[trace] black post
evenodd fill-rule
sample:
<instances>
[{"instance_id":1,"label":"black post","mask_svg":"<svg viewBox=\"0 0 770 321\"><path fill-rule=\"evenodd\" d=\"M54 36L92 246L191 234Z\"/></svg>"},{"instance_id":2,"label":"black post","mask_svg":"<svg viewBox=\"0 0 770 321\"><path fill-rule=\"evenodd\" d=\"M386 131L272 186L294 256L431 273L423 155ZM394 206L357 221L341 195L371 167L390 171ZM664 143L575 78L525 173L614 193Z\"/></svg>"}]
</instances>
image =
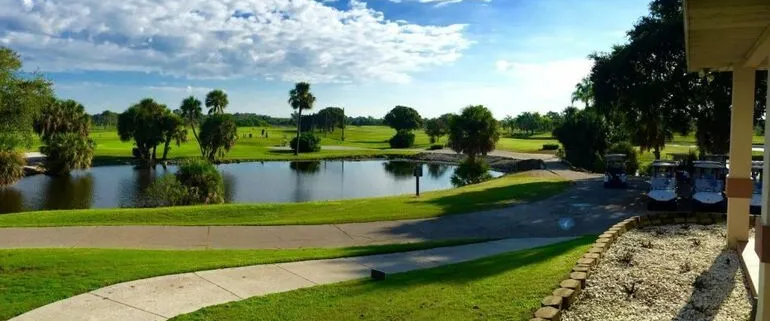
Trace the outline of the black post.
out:
<instances>
[{"instance_id":1,"label":"black post","mask_svg":"<svg viewBox=\"0 0 770 321\"><path fill-rule=\"evenodd\" d=\"M418 176L416 176L416 196L419 197L420 195L420 177Z\"/></svg>"}]
</instances>

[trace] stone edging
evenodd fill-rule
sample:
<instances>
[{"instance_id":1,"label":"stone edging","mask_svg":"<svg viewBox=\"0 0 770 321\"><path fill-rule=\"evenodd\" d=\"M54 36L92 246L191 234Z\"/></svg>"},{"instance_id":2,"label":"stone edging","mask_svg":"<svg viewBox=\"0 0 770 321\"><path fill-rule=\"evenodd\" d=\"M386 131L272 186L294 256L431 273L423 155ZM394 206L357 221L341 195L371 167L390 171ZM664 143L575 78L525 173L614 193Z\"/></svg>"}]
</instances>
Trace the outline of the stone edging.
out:
<instances>
[{"instance_id":1,"label":"stone edging","mask_svg":"<svg viewBox=\"0 0 770 321\"><path fill-rule=\"evenodd\" d=\"M576 263L569 274L568 278L560 282L559 287L553 290L552 294L542 299L540 308L534 312L534 317L529 321L560 321L562 311L567 309L574 303L580 292L586 285L586 280L592 271L598 264L602 256L617 239L624 233L637 227L659 225L688 223L708 225L725 221L726 215L722 213L652 213L647 215L631 217L616 224L600 235L593 245Z\"/></svg>"}]
</instances>

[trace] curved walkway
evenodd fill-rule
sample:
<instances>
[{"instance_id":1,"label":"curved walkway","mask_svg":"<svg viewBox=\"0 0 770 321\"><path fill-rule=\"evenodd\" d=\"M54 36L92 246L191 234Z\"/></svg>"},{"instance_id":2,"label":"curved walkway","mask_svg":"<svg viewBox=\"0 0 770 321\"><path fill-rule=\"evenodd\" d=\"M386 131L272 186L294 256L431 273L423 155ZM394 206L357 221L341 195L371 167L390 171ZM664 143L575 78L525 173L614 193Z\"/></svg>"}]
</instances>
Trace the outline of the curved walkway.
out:
<instances>
[{"instance_id":1,"label":"curved walkway","mask_svg":"<svg viewBox=\"0 0 770 321\"><path fill-rule=\"evenodd\" d=\"M575 172L549 164L550 171L537 171L541 175L565 175L574 180L574 186L565 192L542 201L487 211L422 219L342 224L279 226L107 226L28 228L0 228L0 248L123 248L146 249L243 249L272 248L279 249L317 247L346 247L378 244L477 238L546 237L575 236L600 232L636 211L642 194L639 188L605 190L598 175Z\"/></svg>"},{"instance_id":2,"label":"curved walkway","mask_svg":"<svg viewBox=\"0 0 770 321\"><path fill-rule=\"evenodd\" d=\"M283 292L318 285L365 278L369 276L372 268L387 273L397 273L468 261L507 252L542 246L568 240L569 238L527 239L512 239L467 245L409 252L359 257L250 266L171 275L126 282L106 287L56 302L31 311L12 319L16 321L59 320L84 320L116 321L121 320L144 321L165 320L178 315L195 311L205 307L267 294Z\"/></svg>"}]
</instances>

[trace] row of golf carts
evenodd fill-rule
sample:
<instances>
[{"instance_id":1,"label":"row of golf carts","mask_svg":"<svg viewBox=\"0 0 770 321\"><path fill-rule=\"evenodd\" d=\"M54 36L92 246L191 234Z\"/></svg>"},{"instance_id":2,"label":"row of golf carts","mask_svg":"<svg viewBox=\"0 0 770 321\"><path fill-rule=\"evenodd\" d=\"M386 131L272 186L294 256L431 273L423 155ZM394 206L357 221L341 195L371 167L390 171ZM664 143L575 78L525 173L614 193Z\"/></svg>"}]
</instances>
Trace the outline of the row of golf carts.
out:
<instances>
[{"instance_id":1,"label":"row of golf carts","mask_svg":"<svg viewBox=\"0 0 770 321\"><path fill-rule=\"evenodd\" d=\"M693 161L690 165L683 161L673 160L656 160L651 164L650 189L647 194L648 202L648 209L676 209L682 205L682 201L689 200L692 210L724 211L726 207L725 184L728 174L729 162L724 155L714 155L702 160ZM627 175L625 171L625 155L621 154L606 155L607 167L604 180L604 187L627 187ZM751 206L752 213L759 213L761 208L762 175L763 161L752 161L751 177L754 185Z\"/></svg>"}]
</instances>

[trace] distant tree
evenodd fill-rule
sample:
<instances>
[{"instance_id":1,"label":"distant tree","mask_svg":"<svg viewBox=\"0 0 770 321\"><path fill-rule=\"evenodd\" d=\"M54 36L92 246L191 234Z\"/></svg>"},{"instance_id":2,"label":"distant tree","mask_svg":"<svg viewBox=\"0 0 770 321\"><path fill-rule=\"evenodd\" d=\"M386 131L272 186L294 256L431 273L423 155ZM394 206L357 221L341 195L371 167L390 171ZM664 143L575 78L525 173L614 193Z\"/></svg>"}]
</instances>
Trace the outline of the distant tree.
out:
<instances>
[{"instance_id":1,"label":"distant tree","mask_svg":"<svg viewBox=\"0 0 770 321\"><path fill-rule=\"evenodd\" d=\"M342 128L345 118L343 109L338 107L328 107L319 111L315 116L316 128L320 128L324 132L333 132L337 128Z\"/></svg>"},{"instance_id":2,"label":"distant tree","mask_svg":"<svg viewBox=\"0 0 770 321\"><path fill-rule=\"evenodd\" d=\"M563 117L564 119L560 126L556 127L553 132L554 137L563 145L564 158L574 166L591 170L596 170L602 161L602 157L608 148L607 127L602 117L591 109L579 110L573 107L570 107L564 110Z\"/></svg>"},{"instance_id":3,"label":"distant tree","mask_svg":"<svg viewBox=\"0 0 770 321\"><path fill-rule=\"evenodd\" d=\"M232 115L226 114L215 114L206 118L201 125L200 132L200 143L204 154L204 158L212 162L218 157L223 157L225 153L229 151L235 144L237 140L237 126Z\"/></svg>"},{"instance_id":4,"label":"distant tree","mask_svg":"<svg viewBox=\"0 0 770 321\"><path fill-rule=\"evenodd\" d=\"M118 122L118 134L121 140L125 142L129 141L133 139L135 144L135 155L138 159L140 167L149 167L154 165L156 161L156 154L157 146L166 140L163 123L167 114L170 113L166 105L160 104L149 98L145 98L119 115Z\"/></svg>"},{"instance_id":5,"label":"distant tree","mask_svg":"<svg viewBox=\"0 0 770 321\"><path fill-rule=\"evenodd\" d=\"M185 128L185 122L182 117L175 113L167 113L164 117L162 123L163 128L162 129L165 143L163 153L162 160L166 161L171 144L175 143L177 147L187 141L187 131Z\"/></svg>"},{"instance_id":6,"label":"distant tree","mask_svg":"<svg viewBox=\"0 0 770 321\"><path fill-rule=\"evenodd\" d=\"M18 55L11 49L0 46L0 151L9 151L25 147L31 147L33 142L33 121L43 106L49 105L53 98L53 91L51 83L37 74L29 75L22 75L22 63Z\"/></svg>"},{"instance_id":7,"label":"distant tree","mask_svg":"<svg viewBox=\"0 0 770 321\"><path fill-rule=\"evenodd\" d=\"M430 138L431 144L435 143L443 136L448 134L449 130L449 123L450 119L446 118L433 118L428 120L424 122L425 132Z\"/></svg>"},{"instance_id":8,"label":"distant tree","mask_svg":"<svg viewBox=\"0 0 770 321\"><path fill-rule=\"evenodd\" d=\"M34 129L44 144L40 151L46 155L45 162L45 168L50 175L66 175L74 169L82 169L90 167L95 145L89 137L91 118L86 114L83 106L74 100L56 100L42 108L34 123Z\"/></svg>"},{"instance_id":9,"label":"distant tree","mask_svg":"<svg viewBox=\"0 0 770 321\"><path fill-rule=\"evenodd\" d=\"M113 112L105 109L102 113L91 116L92 122L95 126L106 128L113 128L117 125L118 113Z\"/></svg>"},{"instance_id":10,"label":"distant tree","mask_svg":"<svg viewBox=\"0 0 770 321\"><path fill-rule=\"evenodd\" d=\"M288 102L292 108L297 112L297 132L296 139L299 140L301 128L302 114L302 110L308 110L312 109L316 99L310 91L310 84L305 82L300 82L295 84L295 88L290 91ZM295 151L295 155L299 155L299 143Z\"/></svg>"},{"instance_id":11,"label":"distant tree","mask_svg":"<svg viewBox=\"0 0 770 321\"><path fill-rule=\"evenodd\" d=\"M411 107L401 106L396 106L385 116L384 121L385 124L393 128L397 131L403 131L401 130L411 131L420 128L422 125L422 119L418 112Z\"/></svg>"},{"instance_id":12,"label":"distant tree","mask_svg":"<svg viewBox=\"0 0 770 321\"><path fill-rule=\"evenodd\" d=\"M571 96L572 104L579 101L585 103L585 108L589 108L593 103L594 97L593 88L593 84L590 77L584 77L580 83L576 84L575 89Z\"/></svg>"},{"instance_id":13,"label":"distant tree","mask_svg":"<svg viewBox=\"0 0 770 321\"><path fill-rule=\"evenodd\" d=\"M550 121L550 127L546 130L551 131L556 127L557 127L561 124L563 120L563 116L560 113L552 111L547 112L544 117Z\"/></svg>"},{"instance_id":14,"label":"distant tree","mask_svg":"<svg viewBox=\"0 0 770 321\"><path fill-rule=\"evenodd\" d=\"M511 133L515 132L516 126L515 118L509 115L508 114L500 123L500 124L503 129L506 129Z\"/></svg>"},{"instance_id":15,"label":"distant tree","mask_svg":"<svg viewBox=\"0 0 770 321\"><path fill-rule=\"evenodd\" d=\"M227 94L223 90L217 89L209 92L206 97L205 104L209 109L208 113L209 115L217 113L218 114L223 114L225 110L229 103Z\"/></svg>"},{"instance_id":16,"label":"distant tree","mask_svg":"<svg viewBox=\"0 0 770 321\"><path fill-rule=\"evenodd\" d=\"M469 161L473 163L478 155L485 155L494 150L500 135L499 125L489 110L482 105L472 105L463 109L460 115L453 117L450 125L449 138L449 147L455 151L467 155Z\"/></svg>"},{"instance_id":17,"label":"distant tree","mask_svg":"<svg viewBox=\"0 0 770 321\"><path fill-rule=\"evenodd\" d=\"M197 133L196 129L199 125L203 117L202 110L202 104L200 100L193 96L189 96L183 100L181 104L179 109L179 113L181 117L185 124L191 128L193 135L195 139L198 144L200 152L202 157L205 157L203 150L201 146L199 137Z\"/></svg>"},{"instance_id":18,"label":"distant tree","mask_svg":"<svg viewBox=\"0 0 770 321\"><path fill-rule=\"evenodd\" d=\"M543 118L539 113L535 112L524 112L516 116L513 120L515 127L531 135L543 129Z\"/></svg>"}]
</instances>

